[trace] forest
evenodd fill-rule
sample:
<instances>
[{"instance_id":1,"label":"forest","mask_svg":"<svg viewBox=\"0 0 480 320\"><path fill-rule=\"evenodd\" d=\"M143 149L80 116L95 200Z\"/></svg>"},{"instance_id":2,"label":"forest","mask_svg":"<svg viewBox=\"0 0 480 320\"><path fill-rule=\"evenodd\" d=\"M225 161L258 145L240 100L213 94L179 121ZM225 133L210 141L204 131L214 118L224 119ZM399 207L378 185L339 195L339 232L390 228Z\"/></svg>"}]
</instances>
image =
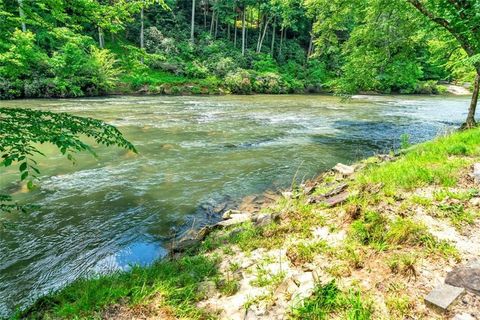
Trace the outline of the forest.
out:
<instances>
[{"instance_id":1,"label":"forest","mask_svg":"<svg viewBox=\"0 0 480 320\"><path fill-rule=\"evenodd\" d=\"M465 9L458 11L454 1L429 1L427 15L414 8L415 1L359 0L199 0L189 1L117 0L101 1L1 0L0 5L0 98L63 97L93 96L111 93L148 93L161 94L276 93L331 92L346 94L362 92L379 93L439 93L443 88L436 86L439 81L473 84L476 72L474 66L478 61L478 1L467 1ZM427 17L431 12L448 18L457 31L447 29ZM474 43L469 53L455 34L466 33L467 42Z\"/></svg>"}]
</instances>

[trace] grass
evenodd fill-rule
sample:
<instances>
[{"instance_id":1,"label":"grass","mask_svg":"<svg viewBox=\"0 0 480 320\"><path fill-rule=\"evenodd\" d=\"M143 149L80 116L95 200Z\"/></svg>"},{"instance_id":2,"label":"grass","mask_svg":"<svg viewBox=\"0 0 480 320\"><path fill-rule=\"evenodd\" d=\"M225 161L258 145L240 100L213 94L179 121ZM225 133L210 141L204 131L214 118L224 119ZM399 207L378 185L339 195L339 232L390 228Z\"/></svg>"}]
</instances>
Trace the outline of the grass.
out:
<instances>
[{"instance_id":1,"label":"grass","mask_svg":"<svg viewBox=\"0 0 480 320\"><path fill-rule=\"evenodd\" d=\"M479 156L480 134L479 129L460 132L412 147L407 151L405 151L402 157L396 161L382 166L373 165L368 168L357 178L357 183L365 185L379 183L384 183L384 191L388 194L394 194L400 189L411 190L415 188L430 185L436 185L442 187L450 187L455 185L459 177L459 171L471 163L470 156ZM462 157L458 156L460 148Z\"/></svg>"},{"instance_id":2,"label":"grass","mask_svg":"<svg viewBox=\"0 0 480 320\"><path fill-rule=\"evenodd\" d=\"M112 304L126 301L128 305L135 305L148 302L151 297L160 294L165 305L171 308L176 317L186 317L190 319L205 319L209 317L204 311L196 307L198 283L207 278L215 276L217 272L217 261L203 256L187 256L177 260L167 260L156 263L149 267L134 267L131 271L113 274L92 279L76 281L59 292L42 298L30 308L18 314L13 318L52 318L57 319L88 318L97 317L104 307Z\"/></svg>"},{"instance_id":3,"label":"grass","mask_svg":"<svg viewBox=\"0 0 480 320\"><path fill-rule=\"evenodd\" d=\"M371 319L372 313L371 304L363 302L361 294L357 291L342 292L338 287L335 281L332 281L324 285L318 284L315 288L312 297L307 299L299 306L295 307L292 311L292 319L307 319L316 320L331 319L331 315L336 314L343 314L342 319L361 320Z\"/></svg>"}]
</instances>

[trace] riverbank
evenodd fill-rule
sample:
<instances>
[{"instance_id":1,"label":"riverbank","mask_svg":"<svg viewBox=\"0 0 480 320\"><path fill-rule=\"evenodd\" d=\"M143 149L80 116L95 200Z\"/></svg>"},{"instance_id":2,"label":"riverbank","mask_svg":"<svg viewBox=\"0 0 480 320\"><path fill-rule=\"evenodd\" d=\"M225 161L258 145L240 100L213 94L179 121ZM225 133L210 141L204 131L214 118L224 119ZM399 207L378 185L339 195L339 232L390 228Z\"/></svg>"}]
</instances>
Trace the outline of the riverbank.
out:
<instances>
[{"instance_id":1,"label":"riverbank","mask_svg":"<svg viewBox=\"0 0 480 320\"><path fill-rule=\"evenodd\" d=\"M89 280L81 280L56 293L41 299L17 317L46 318L97 317L109 319L155 318L170 319L180 318L193 319L274 319L288 317L295 319L319 318L378 319L382 318L401 319L406 317L436 319L449 319L458 314L471 314L475 317L480 309L480 298L469 291L445 312L428 306L423 300L429 291L444 281L449 271L476 258L480 249L478 212L480 203L479 185L472 175L472 165L480 160L480 128L450 135L413 147L398 157L389 156L373 157L359 163L352 173L352 167L341 167L321 175L316 179L286 192L274 203L255 212L225 214L226 220L200 243L181 254L176 254L147 268L137 267L126 273L120 273Z\"/></svg>"}]
</instances>

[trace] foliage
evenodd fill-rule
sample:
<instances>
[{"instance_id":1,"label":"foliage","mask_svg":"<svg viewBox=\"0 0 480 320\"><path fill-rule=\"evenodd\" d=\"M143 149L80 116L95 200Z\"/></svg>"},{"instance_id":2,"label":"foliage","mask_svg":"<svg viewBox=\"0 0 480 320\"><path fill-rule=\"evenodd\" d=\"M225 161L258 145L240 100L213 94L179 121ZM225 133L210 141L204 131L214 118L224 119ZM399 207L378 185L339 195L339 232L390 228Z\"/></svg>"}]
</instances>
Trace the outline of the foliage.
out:
<instances>
[{"instance_id":1,"label":"foliage","mask_svg":"<svg viewBox=\"0 0 480 320\"><path fill-rule=\"evenodd\" d=\"M405 0L369 0L365 1L323 0L290 1L264 0L259 2L205 1L196 3L199 14L194 17L194 43L190 38L190 15L191 5L180 1L80 1L67 6L63 1L22 1L23 17L19 17L19 4L14 1L0 2L0 15L5 18L0 30L0 98L5 99L24 97L68 97L96 95L118 92L184 93L220 92L219 88L238 94L336 91L340 93L371 92L424 93L441 93L436 83L440 80L471 82L476 74L472 66L479 60L458 45L448 31L437 29L433 32L430 24ZM429 10L457 19L449 3L438 0L425 2ZM471 15L470 9L466 11L473 22L466 22L460 19L456 28L466 31L477 18ZM246 13L245 47L242 51L242 30L241 11ZM467 33L474 52L478 46L477 36ZM141 28L143 22L143 47L139 47ZM199 85L199 80L216 79L205 84ZM196 90L187 90L186 85L195 86ZM143 21L139 16L143 9ZM163 72L160 78L155 72Z\"/></svg>"},{"instance_id":2,"label":"foliage","mask_svg":"<svg viewBox=\"0 0 480 320\"><path fill-rule=\"evenodd\" d=\"M35 157L43 154L37 145L48 143L55 145L68 159L73 161L73 152L86 151L95 156L95 152L90 145L82 141L81 136L90 138L97 143L108 146L115 145L136 152L134 146L124 138L118 129L99 120L79 117L64 113L57 113L27 109L15 108L0 108L0 150L1 158L0 167L18 166L21 181L27 181L27 187L33 190L35 181L40 172ZM11 197L4 196L0 197L0 211L15 209L16 205L11 203Z\"/></svg>"}]
</instances>

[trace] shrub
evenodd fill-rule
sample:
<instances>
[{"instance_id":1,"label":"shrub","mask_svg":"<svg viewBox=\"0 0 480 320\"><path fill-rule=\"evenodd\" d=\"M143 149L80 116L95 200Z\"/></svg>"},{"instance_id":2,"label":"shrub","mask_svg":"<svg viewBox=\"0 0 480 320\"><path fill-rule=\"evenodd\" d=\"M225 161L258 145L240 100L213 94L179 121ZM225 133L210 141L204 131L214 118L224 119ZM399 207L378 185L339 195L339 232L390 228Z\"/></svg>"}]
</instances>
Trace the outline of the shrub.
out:
<instances>
[{"instance_id":1,"label":"shrub","mask_svg":"<svg viewBox=\"0 0 480 320\"><path fill-rule=\"evenodd\" d=\"M227 74L237 68L237 65L231 57L221 57L219 61L214 64L212 69L215 74L216 75L222 77L226 76Z\"/></svg>"},{"instance_id":2,"label":"shrub","mask_svg":"<svg viewBox=\"0 0 480 320\"><path fill-rule=\"evenodd\" d=\"M195 61L194 62L190 62L186 64L185 69L185 75L190 78L194 78L201 79L206 78L208 75L208 70L205 66Z\"/></svg>"},{"instance_id":3,"label":"shrub","mask_svg":"<svg viewBox=\"0 0 480 320\"><path fill-rule=\"evenodd\" d=\"M121 70L116 67L117 61L113 53L106 49L98 49L92 46L91 49L91 53L94 65L96 69L96 76L93 84L95 85L98 92L105 93L110 89L113 88L118 79Z\"/></svg>"},{"instance_id":4,"label":"shrub","mask_svg":"<svg viewBox=\"0 0 480 320\"><path fill-rule=\"evenodd\" d=\"M252 75L249 71L242 69L238 69L237 71L231 72L226 76L225 81L225 85L231 93L242 94L252 94Z\"/></svg>"},{"instance_id":5,"label":"shrub","mask_svg":"<svg viewBox=\"0 0 480 320\"><path fill-rule=\"evenodd\" d=\"M284 90L283 82L280 75L276 73L270 72L260 74L255 77L253 83L253 91L259 93L276 93L274 94L282 93L286 90Z\"/></svg>"}]
</instances>

